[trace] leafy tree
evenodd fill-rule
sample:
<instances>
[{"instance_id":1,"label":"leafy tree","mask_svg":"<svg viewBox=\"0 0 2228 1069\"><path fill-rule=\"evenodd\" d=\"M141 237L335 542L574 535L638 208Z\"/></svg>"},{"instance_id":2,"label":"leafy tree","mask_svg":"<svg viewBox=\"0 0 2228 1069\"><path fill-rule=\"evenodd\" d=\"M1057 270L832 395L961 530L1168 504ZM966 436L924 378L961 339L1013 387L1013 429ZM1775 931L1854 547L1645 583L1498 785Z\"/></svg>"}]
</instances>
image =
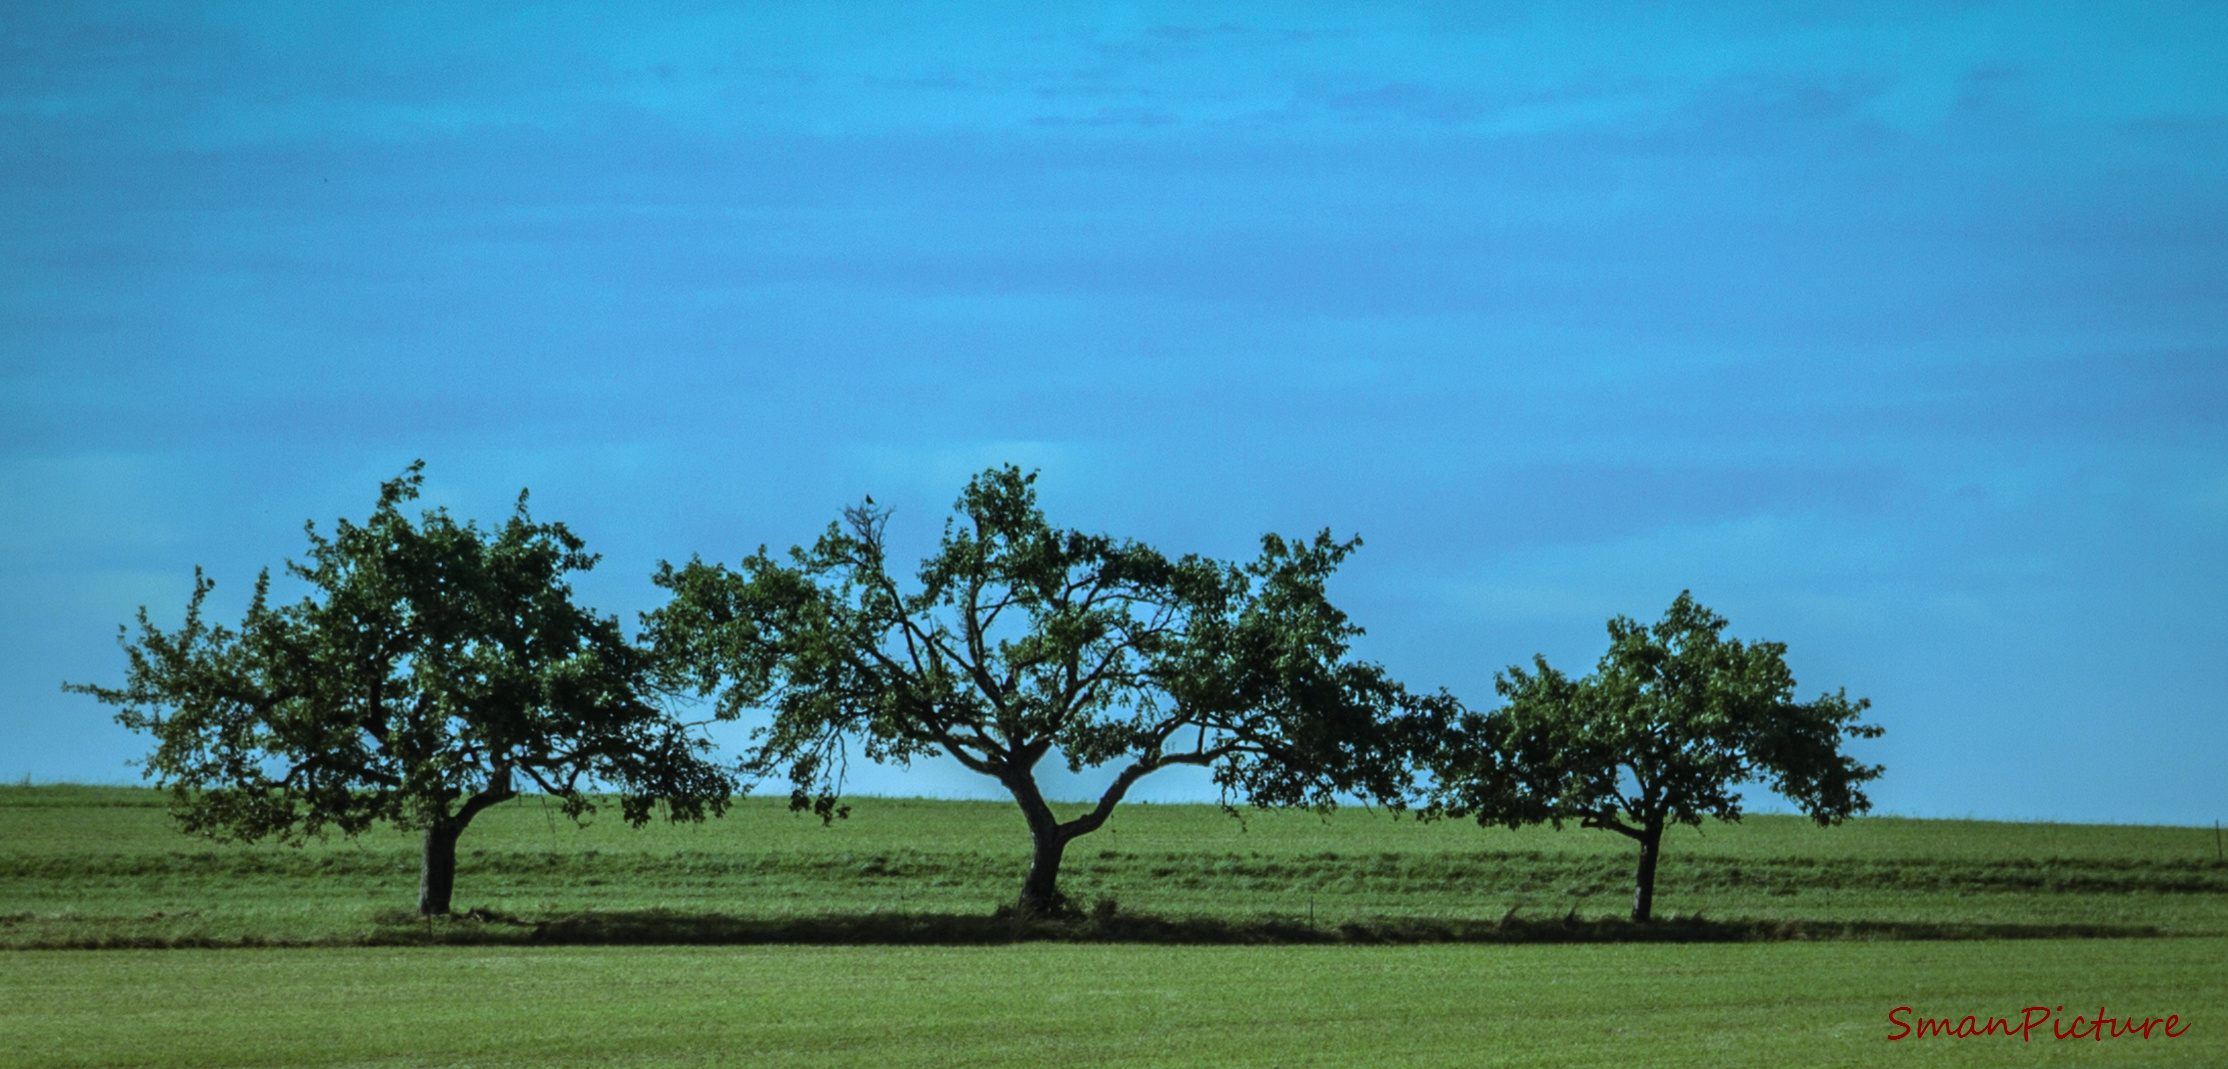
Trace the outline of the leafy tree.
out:
<instances>
[{"instance_id":1,"label":"leafy tree","mask_svg":"<svg viewBox=\"0 0 2228 1069\"><path fill-rule=\"evenodd\" d=\"M794 807L833 816L848 744L875 761L896 762L939 752L1002 785L1020 805L1034 844L1018 907L1029 913L1059 912L1058 870L1067 844L1100 828L1138 779L1173 765L1208 767L1225 796L1261 805L1329 805L1343 793L1396 801L1404 784L1395 712L1403 693L1377 665L1346 660L1348 641L1360 632L1325 596L1325 580L1359 541L1335 542L1326 532L1305 543L1265 535L1260 558L1243 566L1192 556L1174 560L1141 543L1051 527L1036 503L1034 476L1007 465L971 478L911 591L891 575L887 557L887 511L867 502L847 510L810 549L793 548L785 564L760 549L733 569L696 560L657 575L673 599L646 618L648 638L725 717L762 707L773 714L746 766L762 774L788 772ZM1057 747L1071 770L1114 765L1115 778L1089 810L1063 822L1041 792L1035 769Z\"/></svg>"},{"instance_id":2,"label":"leafy tree","mask_svg":"<svg viewBox=\"0 0 2228 1069\"><path fill-rule=\"evenodd\" d=\"M140 609L136 642L119 633L130 662L124 687L67 686L119 707L118 721L155 737L145 773L171 788L173 812L188 831L222 840L301 839L334 831L352 836L383 820L424 833L419 912L447 913L455 881L457 838L477 815L532 788L554 796L575 821L593 811L592 785L616 787L623 818L639 827L663 804L672 820L697 819L723 809L734 779L701 755L709 745L656 705L648 656L625 639L615 620L575 605L565 575L590 569L597 560L562 524L533 522L522 491L510 521L490 532L431 509L414 525L400 510L422 484L422 461L382 487L374 514L361 526L342 519L329 539L308 524L308 559L285 567L314 591L297 604L272 607L266 570L238 630L204 622L204 603L213 584L198 571L183 627L165 633Z\"/></svg>"},{"instance_id":3,"label":"leafy tree","mask_svg":"<svg viewBox=\"0 0 2228 1069\"><path fill-rule=\"evenodd\" d=\"M1741 784L1762 781L1824 827L1871 808L1860 785L1881 775L1881 766L1863 766L1839 751L1842 738L1878 738L1882 728L1856 723L1868 700L1849 701L1841 690L1798 704L1781 642L1744 643L1721 636L1727 622L1682 592L1661 621L1647 627L1620 616L1608 622L1611 645L1591 676L1573 680L1535 656L1533 672L1513 665L1495 679L1506 705L1490 714L1462 713L1458 729L1445 737L1434 764L1439 786L1437 809L1507 826L1571 820L1632 838L1640 847L1632 919L1650 919L1661 838L1668 825L1699 826L1706 817L1735 822L1742 816Z\"/></svg>"}]
</instances>

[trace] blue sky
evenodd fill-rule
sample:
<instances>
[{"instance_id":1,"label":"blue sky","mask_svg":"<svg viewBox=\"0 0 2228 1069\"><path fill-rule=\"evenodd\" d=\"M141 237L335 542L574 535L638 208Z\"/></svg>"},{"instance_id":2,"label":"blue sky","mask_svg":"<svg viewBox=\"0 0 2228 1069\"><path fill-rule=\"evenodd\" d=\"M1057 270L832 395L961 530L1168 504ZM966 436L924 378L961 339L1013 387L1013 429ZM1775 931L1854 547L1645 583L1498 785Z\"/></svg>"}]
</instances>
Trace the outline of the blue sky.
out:
<instances>
[{"instance_id":1,"label":"blue sky","mask_svg":"<svg viewBox=\"0 0 2228 1069\"><path fill-rule=\"evenodd\" d=\"M432 502L495 520L521 486L606 555L582 596L625 619L655 603L654 562L804 541L862 493L897 507L896 535L923 550L967 474L998 461L1038 467L1053 520L1221 556L1247 555L1262 530L1364 535L1335 593L1369 632L1362 649L1408 682L1490 702L1492 673L1537 651L1574 670L1598 657L1610 614L1654 618L1683 587L1731 619L1736 635L1785 641L1805 691L1842 686L1877 703L1880 808L1915 815L2198 823L2221 817L2228 720L2228 10L2215 5L1949 5L1782 5L765 5L9 5L0 32L0 776L123 782L142 744L59 683L120 678L114 630L140 604L174 624L198 563L235 614L256 571L302 551L301 521L364 515L380 481L423 456ZM960 771L856 774L869 791L996 795ZM1151 798L1199 796L1196 780L1149 781Z\"/></svg>"}]
</instances>

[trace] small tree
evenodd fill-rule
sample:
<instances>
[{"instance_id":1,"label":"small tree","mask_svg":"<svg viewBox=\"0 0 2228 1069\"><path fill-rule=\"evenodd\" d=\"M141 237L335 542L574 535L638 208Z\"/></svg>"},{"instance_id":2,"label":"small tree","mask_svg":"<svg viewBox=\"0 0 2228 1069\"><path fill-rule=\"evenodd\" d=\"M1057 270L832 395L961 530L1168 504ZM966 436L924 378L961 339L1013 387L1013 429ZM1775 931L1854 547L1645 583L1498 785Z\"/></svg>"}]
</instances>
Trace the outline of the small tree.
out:
<instances>
[{"instance_id":1,"label":"small tree","mask_svg":"<svg viewBox=\"0 0 2228 1069\"><path fill-rule=\"evenodd\" d=\"M341 519L329 540L308 524L309 558L285 567L314 591L297 604L273 608L265 571L238 631L203 621L204 602L213 584L197 571L184 625L166 634L140 610L137 642L120 633L130 666L124 687L66 686L121 708L117 720L156 739L145 773L171 789L173 812L188 831L222 840L301 839L334 831L350 837L383 820L424 832L419 912L449 912L459 835L477 815L531 787L553 795L576 821L592 810L591 785L615 787L624 818L639 827L662 802L672 820L720 812L734 785L731 775L701 756L708 744L654 704L648 656L625 639L616 621L575 605L564 577L597 561L562 524L532 522L523 491L508 523L490 532L431 509L414 525L398 507L419 494L422 461L382 486L375 512L362 527Z\"/></svg>"},{"instance_id":2,"label":"small tree","mask_svg":"<svg viewBox=\"0 0 2228 1069\"><path fill-rule=\"evenodd\" d=\"M766 707L774 714L748 765L761 773L788 772L794 807L833 816L847 740L878 762L941 753L1003 785L1021 807L1034 844L1018 907L1031 914L1059 911L1058 870L1067 844L1100 828L1139 778L1172 766L1209 767L1225 796L1263 805L1330 805L1340 793L1397 801L1403 783L1393 714L1402 694L1377 665L1346 660L1348 639L1360 633L1324 596L1327 577L1358 542L1264 540L1261 557L1243 566L1191 556L1173 560L1142 544L1051 527L1035 503L1034 477L1007 465L969 481L935 553L921 563L914 590L904 590L889 571L884 530L889 514L867 502L844 513L810 549L794 548L784 564L760 550L733 570L696 561L658 573L673 600L646 618L650 640L727 717ZM1119 770L1093 806L1076 818L1060 821L1038 787L1035 769L1057 747L1072 770L1114 764Z\"/></svg>"},{"instance_id":3,"label":"small tree","mask_svg":"<svg viewBox=\"0 0 2228 1069\"><path fill-rule=\"evenodd\" d=\"M1621 616L1609 621L1610 646L1593 675L1574 681L1535 656L1535 671L1512 666L1495 679L1506 705L1490 714L1464 714L1435 761L1442 810L1508 826L1570 820L1630 837L1640 846L1632 919L1649 920L1662 832L1674 823L1699 827L1705 817L1737 822L1743 814L1739 784L1761 780L1824 827L1871 808L1860 785L1881 775L1882 767L1861 765L1839 751L1842 738L1878 738L1883 729L1856 721L1869 702L1837 691L1805 704L1792 701L1796 684L1784 662L1785 644L1722 638L1726 622L1682 592L1661 621L1648 627Z\"/></svg>"}]
</instances>

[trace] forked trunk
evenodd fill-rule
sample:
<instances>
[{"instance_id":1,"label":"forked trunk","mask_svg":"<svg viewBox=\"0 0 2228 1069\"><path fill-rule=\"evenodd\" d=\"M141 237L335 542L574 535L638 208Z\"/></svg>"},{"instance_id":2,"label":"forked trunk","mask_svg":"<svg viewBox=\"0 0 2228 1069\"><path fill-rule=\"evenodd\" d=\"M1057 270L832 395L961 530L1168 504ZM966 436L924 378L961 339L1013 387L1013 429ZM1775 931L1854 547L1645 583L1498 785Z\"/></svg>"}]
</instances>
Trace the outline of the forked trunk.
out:
<instances>
[{"instance_id":1,"label":"forked trunk","mask_svg":"<svg viewBox=\"0 0 2228 1069\"><path fill-rule=\"evenodd\" d=\"M444 915L450 912L456 872L456 846L459 836L477 814L516 796L510 787L511 775L508 767L499 767L491 777L488 788L469 797L453 816L438 817L430 823L425 833L422 858L419 909L421 915Z\"/></svg>"},{"instance_id":2,"label":"forked trunk","mask_svg":"<svg viewBox=\"0 0 2228 1069\"><path fill-rule=\"evenodd\" d=\"M1652 915L1653 889L1659 855L1662 828L1660 822L1650 822L1639 835L1640 853L1636 877L1636 887L1631 916L1634 922L1647 922Z\"/></svg>"},{"instance_id":3,"label":"forked trunk","mask_svg":"<svg viewBox=\"0 0 2228 1069\"><path fill-rule=\"evenodd\" d=\"M1058 889L1059 871L1065 847L1074 840L1101 828L1132 783L1158 766L1154 763L1140 760L1120 773L1092 810L1064 824L1059 821L1043 797L1028 769L1050 744L1044 742L1020 767L1021 771L1000 777L1021 807L1031 833L1033 847L1031 864L1016 908L1025 915L1045 916L1072 912Z\"/></svg>"},{"instance_id":4,"label":"forked trunk","mask_svg":"<svg viewBox=\"0 0 2228 1069\"><path fill-rule=\"evenodd\" d=\"M456 872L456 844L464 826L451 818L435 822L427 828L424 838L418 912L422 915L443 915L450 912Z\"/></svg>"},{"instance_id":5,"label":"forked trunk","mask_svg":"<svg viewBox=\"0 0 2228 1069\"><path fill-rule=\"evenodd\" d=\"M1058 890L1059 871L1065 847L1073 836L1072 830L1063 827L1042 795L1032 775L1025 769L1003 779L1021 808L1032 837L1032 858L1016 907L1024 915L1043 916L1061 912L1063 902Z\"/></svg>"}]
</instances>

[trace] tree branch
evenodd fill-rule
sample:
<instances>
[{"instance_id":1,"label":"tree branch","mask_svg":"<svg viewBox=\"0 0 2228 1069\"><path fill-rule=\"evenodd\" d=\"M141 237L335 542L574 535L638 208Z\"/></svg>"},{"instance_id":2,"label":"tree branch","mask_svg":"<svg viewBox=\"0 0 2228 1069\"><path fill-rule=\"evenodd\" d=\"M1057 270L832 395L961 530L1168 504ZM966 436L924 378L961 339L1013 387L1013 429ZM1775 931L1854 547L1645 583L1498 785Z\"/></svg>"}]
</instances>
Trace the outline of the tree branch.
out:
<instances>
[{"instance_id":1,"label":"tree branch","mask_svg":"<svg viewBox=\"0 0 2228 1069\"><path fill-rule=\"evenodd\" d=\"M1160 767L1158 763L1150 759L1135 762L1121 772L1102 794L1101 798L1092 810L1072 820L1058 825L1058 831L1063 843L1097 830L1103 825L1134 783L1139 779Z\"/></svg>"}]
</instances>

